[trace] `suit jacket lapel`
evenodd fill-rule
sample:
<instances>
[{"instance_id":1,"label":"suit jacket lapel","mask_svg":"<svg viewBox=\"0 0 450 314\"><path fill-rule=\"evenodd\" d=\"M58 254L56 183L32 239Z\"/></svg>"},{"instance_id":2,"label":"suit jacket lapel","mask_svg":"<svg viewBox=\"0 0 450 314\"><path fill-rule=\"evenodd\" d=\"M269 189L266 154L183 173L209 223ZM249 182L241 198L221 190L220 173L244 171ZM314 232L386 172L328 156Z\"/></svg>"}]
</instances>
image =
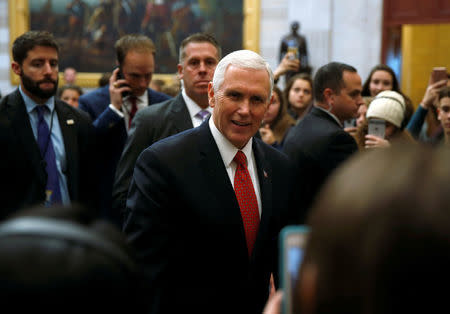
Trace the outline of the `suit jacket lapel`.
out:
<instances>
[{"instance_id":1,"label":"suit jacket lapel","mask_svg":"<svg viewBox=\"0 0 450 314\"><path fill-rule=\"evenodd\" d=\"M262 205L262 211L261 218L254 250L253 251L253 256L257 250L260 249L261 245L265 243L264 238L267 234L273 210L272 189L272 183L271 179L272 175L272 168L269 162L266 160L264 152L261 146L262 144L255 139L253 139L253 150L255 157L257 171L260 189L260 193Z\"/></svg>"},{"instance_id":2,"label":"suit jacket lapel","mask_svg":"<svg viewBox=\"0 0 450 314\"><path fill-rule=\"evenodd\" d=\"M65 152L67 167L66 171L69 194L71 199L76 199L78 193L77 189L78 185L77 183L79 179L78 176L79 171L78 170L78 158L79 154L77 142L77 129L76 125L77 121L76 118L66 106L68 106L58 101L55 101L55 108L60 126L64 143Z\"/></svg>"},{"instance_id":3,"label":"suit jacket lapel","mask_svg":"<svg viewBox=\"0 0 450 314\"><path fill-rule=\"evenodd\" d=\"M192 120L184 100L181 93L179 93L175 99L173 105L173 107L170 113L173 124L177 132L181 132L185 130L193 128Z\"/></svg>"},{"instance_id":4,"label":"suit jacket lapel","mask_svg":"<svg viewBox=\"0 0 450 314\"><path fill-rule=\"evenodd\" d=\"M33 168L35 171L38 182L45 186L47 175L45 170L45 166L43 162L37 142L34 136L25 104L18 89L8 97L12 98L8 102L9 109L8 112L12 125L19 137L20 145L24 151L25 155L29 158Z\"/></svg>"},{"instance_id":5,"label":"suit jacket lapel","mask_svg":"<svg viewBox=\"0 0 450 314\"><path fill-rule=\"evenodd\" d=\"M338 126L341 127L337 121L331 116L327 113L322 110L315 107L313 107L311 111L312 114L318 117L320 117L328 120L332 122Z\"/></svg>"},{"instance_id":6,"label":"suit jacket lapel","mask_svg":"<svg viewBox=\"0 0 450 314\"><path fill-rule=\"evenodd\" d=\"M247 259L248 254L247 251L245 233L240 210L234 190L227 173L221 156L208 125L209 119L198 127L199 133L199 146L200 156L198 168L203 170L205 178L206 190L214 191L213 196L213 200L216 205L215 207L222 212L215 212L215 214L228 220L240 226L241 234L240 250L242 258Z\"/></svg>"}]
</instances>

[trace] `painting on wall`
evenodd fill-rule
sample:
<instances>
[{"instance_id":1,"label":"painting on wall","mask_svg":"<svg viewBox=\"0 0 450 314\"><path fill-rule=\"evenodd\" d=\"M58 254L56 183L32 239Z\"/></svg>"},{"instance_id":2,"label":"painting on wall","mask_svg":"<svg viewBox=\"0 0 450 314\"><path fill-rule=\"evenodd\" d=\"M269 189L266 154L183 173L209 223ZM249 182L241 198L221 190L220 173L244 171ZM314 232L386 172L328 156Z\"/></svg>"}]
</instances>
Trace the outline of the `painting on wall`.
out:
<instances>
[{"instance_id":1,"label":"painting on wall","mask_svg":"<svg viewBox=\"0 0 450 314\"><path fill-rule=\"evenodd\" d=\"M56 1L48 0L34 0L29 2L30 18L30 28L51 31L57 39L61 47L61 53L60 68L71 66L82 72L103 72L111 70L115 63L114 42L124 34L139 33L147 35L154 41L157 48L156 59L156 72L166 74L175 72L178 59L178 48L181 41L186 37L195 32L205 32L213 34L223 47L224 54L242 48L243 6L242 0L234 1L199 0L156 0L152 1L144 0L60 0Z\"/></svg>"}]
</instances>

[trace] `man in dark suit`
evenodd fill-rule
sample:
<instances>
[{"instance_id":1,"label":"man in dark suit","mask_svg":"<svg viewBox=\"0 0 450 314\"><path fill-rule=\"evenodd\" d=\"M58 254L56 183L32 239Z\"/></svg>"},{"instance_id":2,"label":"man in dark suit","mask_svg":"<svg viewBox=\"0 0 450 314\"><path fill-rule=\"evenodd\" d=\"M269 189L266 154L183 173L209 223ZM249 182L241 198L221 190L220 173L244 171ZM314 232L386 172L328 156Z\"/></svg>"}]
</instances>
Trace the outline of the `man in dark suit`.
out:
<instances>
[{"instance_id":1,"label":"man in dark suit","mask_svg":"<svg viewBox=\"0 0 450 314\"><path fill-rule=\"evenodd\" d=\"M79 98L79 108L87 112L91 117L100 139L99 143L100 159L100 165L97 171L101 179L100 190L101 212L105 217L110 218L112 197L112 190L116 167L123 150L131 120L137 111L148 106L167 100L169 96L152 90L148 87L155 69L154 61L155 47L151 39L143 35L132 35L122 36L115 45L117 60L119 67L113 71L109 85L102 87L84 95Z\"/></svg>"},{"instance_id":2,"label":"man in dark suit","mask_svg":"<svg viewBox=\"0 0 450 314\"><path fill-rule=\"evenodd\" d=\"M1 181L0 198L2 202L0 219L23 207L44 203L48 206L58 203L67 204L78 202L91 207L96 206L96 183L94 170L95 166L95 148L93 127L88 116L54 97L58 84L58 46L51 33L39 31L30 31L20 36L14 41L12 49L13 60L12 69L20 78L20 86L16 91L4 97L0 104L0 144L3 148L2 161L0 165Z\"/></svg>"},{"instance_id":3,"label":"man in dark suit","mask_svg":"<svg viewBox=\"0 0 450 314\"><path fill-rule=\"evenodd\" d=\"M122 220L128 191L136 161L140 153L155 142L161 139L200 125L207 116L200 115L204 112L208 117L212 110L208 103L208 83L212 80L215 68L221 57L221 48L216 40L209 34L196 33L183 40L180 46L178 70L179 77L183 83L183 91L174 98L139 111L133 121L130 133L116 171L116 179L113 191L113 215L117 215L118 222Z\"/></svg>"},{"instance_id":4,"label":"man in dark suit","mask_svg":"<svg viewBox=\"0 0 450 314\"><path fill-rule=\"evenodd\" d=\"M296 165L301 177L305 182L301 190L302 214L306 212L318 191L327 178L337 167L357 150L357 145L352 136L343 130L343 124L345 120L356 117L358 108L364 102L361 96L361 79L354 67L341 63L333 62L321 67L317 72L314 79L314 87L315 105L309 114L297 125L291 130L285 142L284 151Z\"/></svg>"},{"instance_id":5,"label":"man in dark suit","mask_svg":"<svg viewBox=\"0 0 450 314\"><path fill-rule=\"evenodd\" d=\"M208 86L209 103L213 110L212 117L200 126L161 140L145 150L137 160L127 202L124 230L135 249L147 277L149 289L148 297L151 307L150 313L180 313L192 308L197 313L261 313L268 296L270 274L278 271L276 266L278 233L283 226L290 222L292 201L293 172L288 158L282 153L254 138L270 101L273 84L273 75L269 65L256 53L246 50L231 53L222 59L216 67L213 80Z\"/></svg>"}]
</instances>

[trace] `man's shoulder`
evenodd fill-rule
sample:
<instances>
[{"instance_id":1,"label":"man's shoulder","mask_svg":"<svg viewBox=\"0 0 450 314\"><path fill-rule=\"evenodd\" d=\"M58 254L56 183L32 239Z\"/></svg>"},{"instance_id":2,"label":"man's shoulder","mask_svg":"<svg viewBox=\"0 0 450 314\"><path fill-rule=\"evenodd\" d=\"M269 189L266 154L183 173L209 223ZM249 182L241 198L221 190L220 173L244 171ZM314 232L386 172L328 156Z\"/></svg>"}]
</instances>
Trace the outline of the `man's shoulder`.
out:
<instances>
[{"instance_id":1,"label":"man's shoulder","mask_svg":"<svg viewBox=\"0 0 450 314\"><path fill-rule=\"evenodd\" d=\"M110 101L109 90L109 86L107 85L93 90L79 97L79 102L81 106L85 105L96 106L105 106L109 105Z\"/></svg>"},{"instance_id":2,"label":"man's shoulder","mask_svg":"<svg viewBox=\"0 0 450 314\"><path fill-rule=\"evenodd\" d=\"M149 105L153 105L171 99L172 97L168 95L154 90L150 88L148 88L147 91L148 91L149 99L150 100Z\"/></svg>"},{"instance_id":3,"label":"man's shoulder","mask_svg":"<svg viewBox=\"0 0 450 314\"><path fill-rule=\"evenodd\" d=\"M137 112L136 117L140 116L141 117L155 117L164 118L163 114L172 110L175 106L179 105L178 98L177 97L173 98L167 99L161 102L153 104L142 109Z\"/></svg>"},{"instance_id":4,"label":"man's shoulder","mask_svg":"<svg viewBox=\"0 0 450 314\"><path fill-rule=\"evenodd\" d=\"M59 111L59 114L63 114L63 118L69 118L73 116L77 119L77 121L69 122L67 123L74 123L78 121L79 122L91 124L91 119L89 115L89 114L82 110L71 106L66 103L65 102L60 100L56 100L55 103Z\"/></svg>"}]
</instances>

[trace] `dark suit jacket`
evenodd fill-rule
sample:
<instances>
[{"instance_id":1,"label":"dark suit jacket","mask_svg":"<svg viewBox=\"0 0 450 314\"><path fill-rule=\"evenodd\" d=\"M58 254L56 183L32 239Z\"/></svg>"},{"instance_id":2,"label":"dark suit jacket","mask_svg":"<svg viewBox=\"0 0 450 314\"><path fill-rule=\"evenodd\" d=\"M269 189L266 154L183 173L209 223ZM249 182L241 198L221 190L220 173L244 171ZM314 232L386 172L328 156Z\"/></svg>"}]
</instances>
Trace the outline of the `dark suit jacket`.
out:
<instances>
[{"instance_id":1,"label":"dark suit jacket","mask_svg":"<svg viewBox=\"0 0 450 314\"><path fill-rule=\"evenodd\" d=\"M330 115L315 107L305 117L305 118L292 128L288 134L284 144L284 151L295 165L299 172L298 177L301 178L302 186L296 189L302 194L298 196L301 200L302 209L299 213L306 213L323 184L330 174L343 162L357 150L357 146L355 141ZM300 217L300 221L304 222L305 217Z\"/></svg>"},{"instance_id":2,"label":"dark suit jacket","mask_svg":"<svg viewBox=\"0 0 450 314\"><path fill-rule=\"evenodd\" d=\"M1 181L0 198L2 203L0 214L1 219L17 209L43 203L45 199L45 191L47 176L42 158L30 124L24 101L18 90L2 98L0 105L0 145L3 149L2 160L0 164ZM97 206L96 180L94 171L95 167L95 152L94 131L89 117L83 112L57 100L55 104L55 108L61 128L67 161L67 178L69 195L72 202L78 202L90 207ZM73 124L66 123L69 120L73 120Z\"/></svg>"},{"instance_id":3,"label":"dark suit jacket","mask_svg":"<svg viewBox=\"0 0 450 314\"><path fill-rule=\"evenodd\" d=\"M139 111L134 118L126 144L120 160L117 167L116 176L113 192L113 215L116 215L120 222L122 222L128 190L131 181L136 160L143 150L150 146L157 141L193 127L192 121L186 105L181 93L174 98L156 105L145 108Z\"/></svg>"},{"instance_id":4,"label":"dark suit jacket","mask_svg":"<svg viewBox=\"0 0 450 314\"><path fill-rule=\"evenodd\" d=\"M127 204L124 231L137 251L139 261L144 267L149 286L148 300L152 308L151 313L180 313L192 310L197 313L261 313L267 299L270 273L276 271L278 233L282 227L290 222L292 168L286 156L257 139L253 143L262 200L262 215L253 255L248 259L244 229L238 203L219 151L206 121L200 126L161 140L145 150L138 158L132 180Z\"/></svg>"},{"instance_id":5,"label":"dark suit jacket","mask_svg":"<svg viewBox=\"0 0 450 314\"><path fill-rule=\"evenodd\" d=\"M114 111L109 108L110 101L109 90L109 85L107 85L79 97L79 108L87 112L90 116L99 137L99 141L100 163L97 172L100 178L100 204L102 215L109 219L113 219L110 217L112 198L112 190L116 168L127 138L127 132L123 118L119 117ZM149 106L169 99L170 97L164 94L148 89L148 102Z\"/></svg>"}]
</instances>

